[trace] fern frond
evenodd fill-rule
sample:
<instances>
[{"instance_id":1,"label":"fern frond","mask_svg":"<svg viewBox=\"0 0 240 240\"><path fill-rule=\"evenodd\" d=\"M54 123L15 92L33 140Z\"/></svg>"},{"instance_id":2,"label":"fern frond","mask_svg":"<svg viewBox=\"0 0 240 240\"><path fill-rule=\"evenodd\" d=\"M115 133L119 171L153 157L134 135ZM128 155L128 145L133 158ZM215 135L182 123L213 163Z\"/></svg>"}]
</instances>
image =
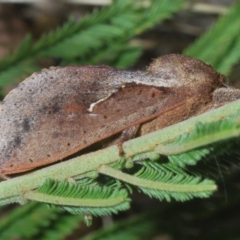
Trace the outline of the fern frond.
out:
<instances>
[{"instance_id":1,"label":"fern frond","mask_svg":"<svg viewBox=\"0 0 240 240\"><path fill-rule=\"evenodd\" d=\"M216 189L216 187L213 181L205 179L201 181L201 178L197 177L188 176L179 174L174 176L170 171L168 172L159 171L155 169L148 166L142 168L133 176L122 172L112 168L108 166L102 166L99 168L99 172L105 175L113 177L122 181L136 186L143 192L151 197L154 197L160 200L167 199L165 200L169 201L173 198L179 201L185 201L193 198L198 197L202 198L207 197Z\"/></svg>"},{"instance_id":2,"label":"fern frond","mask_svg":"<svg viewBox=\"0 0 240 240\"><path fill-rule=\"evenodd\" d=\"M213 144L222 140L226 140L227 139L236 137L240 135L240 130L237 124L234 122L239 114L238 112L235 117L230 117L226 119L204 124L200 122L197 124L195 129L191 132L182 134L177 140L172 143L167 143L163 145L159 145L155 150L159 153L167 155L171 162L175 164L183 167L185 164L190 165L194 165L203 157L207 155L214 150ZM210 144L212 146L203 147Z\"/></svg>"},{"instance_id":3,"label":"fern frond","mask_svg":"<svg viewBox=\"0 0 240 240\"><path fill-rule=\"evenodd\" d=\"M146 179L151 181L167 183L169 185L169 189L159 191L159 190L152 188L148 188L140 187L139 189L150 197L154 197L160 200L166 200L170 202L172 198L178 201L186 201L191 199L195 197L204 198L208 197L212 194L212 190L206 190L203 188L208 186L213 185L213 181L207 179L203 180L199 177L195 177L185 174L187 173L181 174L178 171L178 174L174 174L173 172L169 171L165 168L164 172L159 164L158 168L156 163L149 165L149 164L138 171L135 175L140 178ZM176 184L176 188L175 191L170 188L171 184L174 185ZM191 185L195 185L195 189L190 187ZM201 185L203 187L201 191L197 190L197 188L201 189ZM162 171L159 171L160 168Z\"/></svg>"},{"instance_id":4,"label":"fern frond","mask_svg":"<svg viewBox=\"0 0 240 240\"><path fill-rule=\"evenodd\" d=\"M212 27L202 36L194 43L184 51L184 54L198 58L210 64L220 72L227 75L231 70L232 67L239 61L240 57L240 38L239 27L240 17L239 13L240 9L240 4L237 0L236 3L232 5L227 14L219 19L216 24Z\"/></svg>"},{"instance_id":5,"label":"fern frond","mask_svg":"<svg viewBox=\"0 0 240 240\"><path fill-rule=\"evenodd\" d=\"M48 178L43 186L39 188L37 192L29 192L25 194L25 197L32 200L36 200L48 203L57 205L69 212L75 214L87 214L97 216L107 215L113 213L125 210L129 208L129 201L127 191L123 189L97 186L93 187L85 186L83 187L76 184L70 183L66 181L55 181Z\"/></svg>"},{"instance_id":6,"label":"fern frond","mask_svg":"<svg viewBox=\"0 0 240 240\"><path fill-rule=\"evenodd\" d=\"M189 151L185 153L174 155L172 155L168 156L168 158L172 164L175 164L181 167L185 167L187 165L196 165L196 163L211 152L211 149L209 148L199 148L201 149L197 149Z\"/></svg>"},{"instance_id":7,"label":"fern frond","mask_svg":"<svg viewBox=\"0 0 240 240\"><path fill-rule=\"evenodd\" d=\"M186 176L186 177L189 176L187 172L186 172L184 168L177 166L179 165L172 164L168 162L169 163L162 163L150 161L148 160L149 161L144 161L143 164L146 168L147 167L151 168L159 172L162 172L167 175L169 173L173 176L177 175Z\"/></svg>"},{"instance_id":8,"label":"fern frond","mask_svg":"<svg viewBox=\"0 0 240 240\"><path fill-rule=\"evenodd\" d=\"M82 217L77 215L75 216L67 215L56 209L48 209L45 205L32 202L32 203L17 208L12 212L7 215L1 220L0 225L0 239L37 239L41 239L38 234L43 231L47 236L50 231L48 228L51 226L52 232L55 228L54 225L61 224L65 223L65 228L61 229L57 229L60 230L54 234L63 236L61 237L67 236L68 233L71 232L82 219ZM69 222L72 224L66 224Z\"/></svg>"}]
</instances>

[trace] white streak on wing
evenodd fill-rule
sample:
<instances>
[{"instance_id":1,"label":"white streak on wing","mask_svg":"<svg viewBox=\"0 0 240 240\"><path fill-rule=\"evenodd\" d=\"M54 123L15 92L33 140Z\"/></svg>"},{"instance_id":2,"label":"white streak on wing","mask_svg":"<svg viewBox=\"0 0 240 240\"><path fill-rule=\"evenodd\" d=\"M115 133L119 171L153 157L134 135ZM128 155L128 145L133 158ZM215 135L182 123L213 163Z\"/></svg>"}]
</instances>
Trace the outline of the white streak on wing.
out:
<instances>
[{"instance_id":1,"label":"white streak on wing","mask_svg":"<svg viewBox=\"0 0 240 240\"><path fill-rule=\"evenodd\" d=\"M99 100L95 102L90 104L90 107L86 110L89 112L93 112L93 108L99 103L104 101L109 98L112 94L109 94L108 96Z\"/></svg>"},{"instance_id":2,"label":"white streak on wing","mask_svg":"<svg viewBox=\"0 0 240 240\"><path fill-rule=\"evenodd\" d=\"M93 114L91 113L87 116L96 117L99 115L97 114Z\"/></svg>"}]
</instances>

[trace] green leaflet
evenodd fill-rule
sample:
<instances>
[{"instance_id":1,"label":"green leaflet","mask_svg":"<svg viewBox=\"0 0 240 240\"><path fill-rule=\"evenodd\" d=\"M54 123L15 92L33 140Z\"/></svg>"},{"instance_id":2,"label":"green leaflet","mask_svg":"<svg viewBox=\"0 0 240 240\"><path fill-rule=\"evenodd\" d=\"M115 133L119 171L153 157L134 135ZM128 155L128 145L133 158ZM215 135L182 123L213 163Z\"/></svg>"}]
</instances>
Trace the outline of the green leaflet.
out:
<instances>
[{"instance_id":1,"label":"green leaflet","mask_svg":"<svg viewBox=\"0 0 240 240\"><path fill-rule=\"evenodd\" d=\"M214 184L213 181L205 179L204 180L199 177L195 177L188 174L181 168L168 164L160 164L156 162L145 162L144 167L137 172L135 176L149 180L166 183L168 183L185 186L186 187L184 191L180 191L181 187L179 187L179 190L173 191L171 189L163 191L158 191L154 189L146 188L140 188L142 192L143 192L151 197L154 197L160 200L166 200L170 202L172 198L178 201L186 201L196 197L202 198L207 197L212 194L212 190L206 190L209 186ZM194 189L187 187L191 185L197 185L198 187ZM196 190L200 186L204 187L201 190ZM205 185L206 189L204 190Z\"/></svg>"},{"instance_id":2,"label":"green leaflet","mask_svg":"<svg viewBox=\"0 0 240 240\"><path fill-rule=\"evenodd\" d=\"M183 174L179 174L175 175L170 171L162 171L151 165L144 167L134 175L127 174L104 165L105 166L101 166L99 170L102 174L113 177L129 184L137 186L142 191L152 197L154 197L160 200L167 199L165 200L169 201L173 198L179 201L185 201L191 199L195 197L201 197L199 198L208 197L215 189L216 191L216 186L213 181L206 179L202 180L198 177L193 177L189 175Z\"/></svg>"},{"instance_id":3,"label":"green leaflet","mask_svg":"<svg viewBox=\"0 0 240 240\"><path fill-rule=\"evenodd\" d=\"M25 194L26 198L60 206L67 211L76 214L88 214L92 215L97 216L105 215L128 209L129 207L129 201L127 191L118 187L114 189L112 187L90 186L80 186L76 183L70 183L66 181L56 181L49 179L36 191L31 191Z\"/></svg>"}]
</instances>

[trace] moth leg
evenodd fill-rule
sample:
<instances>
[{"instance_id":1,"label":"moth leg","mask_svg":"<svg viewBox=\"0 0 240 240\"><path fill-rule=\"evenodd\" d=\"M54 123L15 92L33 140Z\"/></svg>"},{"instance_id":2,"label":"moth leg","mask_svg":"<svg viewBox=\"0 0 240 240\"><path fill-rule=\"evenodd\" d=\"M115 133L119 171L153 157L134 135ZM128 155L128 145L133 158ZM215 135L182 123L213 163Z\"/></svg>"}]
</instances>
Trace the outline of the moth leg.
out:
<instances>
[{"instance_id":1,"label":"moth leg","mask_svg":"<svg viewBox=\"0 0 240 240\"><path fill-rule=\"evenodd\" d=\"M234 101L238 99L240 99L240 89L230 88L231 87L227 88L220 88L216 89L213 93L213 102L215 106L216 104L215 108L216 107L226 104L225 103Z\"/></svg>"},{"instance_id":2,"label":"moth leg","mask_svg":"<svg viewBox=\"0 0 240 240\"><path fill-rule=\"evenodd\" d=\"M134 126L133 126L124 130L121 134L119 139L117 140L117 144L119 152L119 155L122 156L124 155L123 144L126 141L131 139L135 137L139 128L140 125L136 125Z\"/></svg>"}]
</instances>

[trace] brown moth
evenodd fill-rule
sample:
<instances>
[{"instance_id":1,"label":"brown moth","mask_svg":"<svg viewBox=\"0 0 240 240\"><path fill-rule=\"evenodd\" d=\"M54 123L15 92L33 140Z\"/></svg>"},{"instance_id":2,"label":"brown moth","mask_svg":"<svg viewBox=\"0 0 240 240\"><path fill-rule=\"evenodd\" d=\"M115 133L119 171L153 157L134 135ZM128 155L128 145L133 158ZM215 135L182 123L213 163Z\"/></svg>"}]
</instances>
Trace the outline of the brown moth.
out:
<instances>
[{"instance_id":1,"label":"brown moth","mask_svg":"<svg viewBox=\"0 0 240 240\"><path fill-rule=\"evenodd\" d=\"M158 58L148 67L147 71L126 71L103 66L84 66L52 67L33 74L8 94L1 104L0 109L0 132L1 136L0 147L0 177L26 171L61 160L91 145L130 128L140 125L138 135L142 135L178 122L207 110L220 102L230 101L240 97L240 93L225 87L226 81L224 77L218 73L210 66L198 60L178 54L172 54Z\"/></svg>"}]
</instances>

